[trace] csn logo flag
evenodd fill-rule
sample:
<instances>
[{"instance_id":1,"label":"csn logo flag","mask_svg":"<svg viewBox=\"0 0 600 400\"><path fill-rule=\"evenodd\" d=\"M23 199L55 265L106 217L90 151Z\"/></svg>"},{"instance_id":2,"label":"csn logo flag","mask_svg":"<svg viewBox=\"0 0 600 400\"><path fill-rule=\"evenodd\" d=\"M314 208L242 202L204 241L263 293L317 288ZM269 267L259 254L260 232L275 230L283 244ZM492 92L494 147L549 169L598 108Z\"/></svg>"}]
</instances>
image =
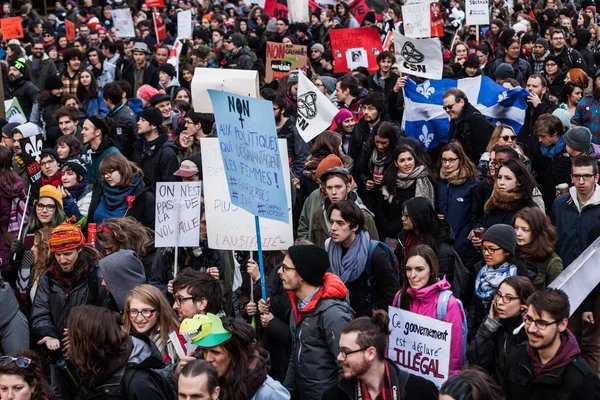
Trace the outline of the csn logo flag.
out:
<instances>
[{"instance_id":1,"label":"csn logo flag","mask_svg":"<svg viewBox=\"0 0 600 400\"><path fill-rule=\"evenodd\" d=\"M333 119L339 111L315 85L306 77L302 71L298 71L298 88L297 105L298 117L296 126L300 135L307 143L326 129L331 125Z\"/></svg>"},{"instance_id":2,"label":"csn logo flag","mask_svg":"<svg viewBox=\"0 0 600 400\"><path fill-rule=\"evenodd\" d=\"M438 38L428 39L413 39L405 36L394 30L394 42L397 61L399 65L399 72L406 73L415 76L434 79L441 79L443 70L442 48Z\"/></svg>"}]
</instances>

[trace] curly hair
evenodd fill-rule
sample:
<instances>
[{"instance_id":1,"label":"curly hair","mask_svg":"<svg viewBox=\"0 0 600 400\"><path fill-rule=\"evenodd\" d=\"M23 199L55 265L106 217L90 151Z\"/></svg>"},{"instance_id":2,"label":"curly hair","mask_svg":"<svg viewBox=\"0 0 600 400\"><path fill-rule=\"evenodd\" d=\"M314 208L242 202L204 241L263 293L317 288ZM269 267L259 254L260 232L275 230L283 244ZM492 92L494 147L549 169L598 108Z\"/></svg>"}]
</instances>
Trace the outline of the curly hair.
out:
<instances>
[{"instance_id":1,"label":"curly hair","mask_svg":"<svg viewBox=\"0 0 600 400\"><path fill-rule=\"evenodd\" d=\"M35 386L35 389L31 397L32 400L53 400L55 397L51 388L46 379L42 366L40 358L36 352L26 349L22 349L10 355L11 357L16 358L22 357L30 359L31 363L26 368L22 368L13 363L0 366L0 375L13 375L21 377L29 386Z\"/></svg>"},{"instance_id":2,"label":"curly hair","mask_svg":"<svg viewBox=\"0 0 600 400\"><path fill-rule=\"evenodd\" d=\"M102 243L103 247L109 246L113 246L115 251L126 249L134 251L140 259L144 259L145 257L152 248L154 243L152 232L133 217L125 217L121 218L112 218L106 219L103 223L98 226L97 239Z\"/></svg>"},{"instance_id":3,"label":"curly hair","mask_svg":"<svg viewBox=\"0 0 600 400\"><path fill-rule=\"evenodd\" d=\"M38 255L34 260L33 268L31 275L32 283L37 282L41 275L47 271L54 261L52 254L49 249L48 243L52 232L52 228L42 228L35 232L34 238L37 249Z\"/></svg>"}]
</instances>

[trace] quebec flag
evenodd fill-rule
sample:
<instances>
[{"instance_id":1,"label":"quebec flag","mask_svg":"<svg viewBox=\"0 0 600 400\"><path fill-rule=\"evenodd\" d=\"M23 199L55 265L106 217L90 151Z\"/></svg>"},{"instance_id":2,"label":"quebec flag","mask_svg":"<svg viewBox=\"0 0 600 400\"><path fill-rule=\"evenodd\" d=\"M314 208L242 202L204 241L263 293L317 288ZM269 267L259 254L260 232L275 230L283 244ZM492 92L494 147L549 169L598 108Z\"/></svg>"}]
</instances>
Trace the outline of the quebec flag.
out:
<instances>
[{"instance_id":1,"label":"quebec flag","mask_svg":"<svg viewBox=\"0 0 600 400\"><path fill-rule=\"evenodd\" d=\"M426 150L434 149L439 143L447 143L450 124L450 119L443 107L443 93L449 89L458 88L464 92L472 105L495 124L508 124L518 133L525 120L525 114L527 107L525 100L529 93L523 88L517 88L509 90L498 84L486 76L455 80L450 79L434 80L428 80L419 85L409 78L405 88L405 106L402 125L406 135L418 139L423 145Z\"/></svg>"}]
</instances>

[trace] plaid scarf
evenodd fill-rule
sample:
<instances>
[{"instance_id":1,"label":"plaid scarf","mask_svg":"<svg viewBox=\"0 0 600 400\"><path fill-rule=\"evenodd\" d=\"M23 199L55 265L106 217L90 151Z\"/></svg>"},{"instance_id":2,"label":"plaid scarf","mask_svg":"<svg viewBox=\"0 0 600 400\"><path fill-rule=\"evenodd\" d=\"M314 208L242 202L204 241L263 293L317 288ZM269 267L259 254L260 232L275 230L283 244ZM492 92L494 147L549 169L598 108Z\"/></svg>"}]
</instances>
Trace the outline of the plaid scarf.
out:
<instances>
[{"instance_id":1,"label":"plaid scarf","mask_svg":"<svg viewBox=\"0 0 600 400\"><path fill-rule=\"evenodd\" d=\"M356 394L355 399L359 400L400 400L400 389L397 375L394 373L390 374L388 363L386 361L385 366L385 371L383 383L381 391L375 399L372 399L369 393L367 386L362 381L358 380L356 387Z\"/></svg>"},{"instance_id":2,"label":"plaid scarf","mask_svg":"<svg viewBox=\"0 0 600 400\"><path fill-rule=\"evenodd\" d=\"M53 279L68 293L76 286L76 284L82 281L87 281L88 273L88 267L87 262L80 257L75 263L75 267L72 272L68 273L64 272L55 262L48 271L48 276Z\"/></svg>"}]
</instances>

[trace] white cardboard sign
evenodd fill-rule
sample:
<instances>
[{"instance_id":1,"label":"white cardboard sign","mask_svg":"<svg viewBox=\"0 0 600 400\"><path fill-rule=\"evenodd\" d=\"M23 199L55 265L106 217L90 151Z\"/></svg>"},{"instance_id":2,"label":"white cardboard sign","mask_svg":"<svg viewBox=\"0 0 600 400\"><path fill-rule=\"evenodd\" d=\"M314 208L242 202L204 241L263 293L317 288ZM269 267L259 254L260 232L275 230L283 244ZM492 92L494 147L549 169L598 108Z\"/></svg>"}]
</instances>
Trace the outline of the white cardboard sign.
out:
<instances>
[{"instance_id":1,"label":"white cardboard sign","mask_svg":"<svg viewBox=\"0 0 600 400\"><path fill-rule=\"evenodd\" d=\"M211 89L228 92L250 97L260 98L259 87L258 72L247 70L235 70L211 68L196 68L192 82L192 93L193 107L195 112L204 113L213 113L212 103L207 90Z\"/></svg>"},{"instance_id":2,"label":"white cardboard sign","mask_svg":"<svg viewBox=\"0 0 600 400\"><path fill-rule=\"evenodd\" d=\"M201 181L195 182L157 182L155 211L156 209L155 228L155 247L174 247L178 246L195 247L199 246L200 241ZM179 215L176 214L179 208Z\"/></svg>"}]
</instances>

